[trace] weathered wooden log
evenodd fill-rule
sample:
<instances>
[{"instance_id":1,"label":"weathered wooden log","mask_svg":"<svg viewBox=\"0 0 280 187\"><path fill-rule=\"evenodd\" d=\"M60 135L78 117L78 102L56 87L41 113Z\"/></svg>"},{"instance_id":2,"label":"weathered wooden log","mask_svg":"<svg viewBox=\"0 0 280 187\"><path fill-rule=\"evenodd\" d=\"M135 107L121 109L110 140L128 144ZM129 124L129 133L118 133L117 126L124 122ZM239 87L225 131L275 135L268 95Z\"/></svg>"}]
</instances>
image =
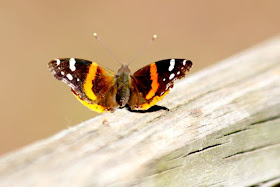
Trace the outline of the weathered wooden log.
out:
<instances>
[{"instance_id":1,"label":"weathered wooden log","mask_svg":"<svg viewBox=\"0 0 280 187\"><path fill-rule=\"evenodd\" d=\"M269 185L280 183L280 37L278 37L245 51L204 70L194 74L176 83L174 89L158 104L168 107L171 111L158 111L150 113L132 113L125 110L118 110L114 113L106 113L81 124L63 131L54 136L28 146L15 152L0 157L0 186L164 186L233 186L256 185Z\"/></svg>"}]
</instances>

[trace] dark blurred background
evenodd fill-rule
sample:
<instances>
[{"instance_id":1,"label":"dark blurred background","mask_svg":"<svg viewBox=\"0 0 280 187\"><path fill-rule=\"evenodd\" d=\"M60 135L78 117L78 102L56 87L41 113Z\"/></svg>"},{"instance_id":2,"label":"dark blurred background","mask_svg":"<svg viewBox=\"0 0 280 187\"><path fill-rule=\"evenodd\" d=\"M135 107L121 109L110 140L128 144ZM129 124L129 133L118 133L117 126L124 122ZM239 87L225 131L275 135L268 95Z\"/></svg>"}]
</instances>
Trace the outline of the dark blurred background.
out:
<instances>
[{"instance_id":1,"label":"dark blurred background","mask_svg":"<svg viewBox=\"0 0 280 187\"><path fill-rule=\"evenodd\" d=\"M92 36L92 32L97 32L107 46L124 62L129 60L147 44L153 34L158 34L158 38L154 45L143 55L136 60L130 67L134 71L143 66L157 60L174 57L191 59L194 64L191 73L217 62L262 41L277 35L280 30L280 1L276 0L265 1L255 0L219 0L205 1L173 0L133 1L129 0L107 1L65 1L41 1L31 0L21 1L1 1L0 12L1 26L0 35L1 71L0 75L1 85L1 112L0 154L16 149L34 141L42 139L97 115L97 113L90 111L73 97L69 87L53 78L46 65L51 59L59 57L71 57L82 58L96 61L102 66L117 70L120 66L101 46Z\"/></svg>"}]
</instances>

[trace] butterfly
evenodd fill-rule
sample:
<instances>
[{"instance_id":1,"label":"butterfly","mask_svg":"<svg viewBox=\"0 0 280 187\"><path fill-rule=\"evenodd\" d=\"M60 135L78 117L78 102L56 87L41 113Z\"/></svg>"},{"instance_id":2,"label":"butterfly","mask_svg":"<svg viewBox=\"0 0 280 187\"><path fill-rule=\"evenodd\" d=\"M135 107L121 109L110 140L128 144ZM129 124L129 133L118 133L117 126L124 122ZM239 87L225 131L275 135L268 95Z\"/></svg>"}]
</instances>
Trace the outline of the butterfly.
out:
<instances>
[{"instance_id":1,"label":"butterfly","mask_svg":"<svg viewBox=\"0 0 280 187\"><path fill-rule=\"evenodd\" d=\"M166 59L155 62L140 69L133 74L131 72L127 65L123 64L117 73L105 68L99 66L96 62L75 58L62 58L53 60L48 63L49 69L55 78L64 82L71 87L71 91L82 104L94 111L101 113L107 111L113 112L117 108L129 107L130 110L147 110L165 97L173 86L176 79L183 78L192 66L192 62L190 60L182 59Z\"/></svg>"}]
</instances>

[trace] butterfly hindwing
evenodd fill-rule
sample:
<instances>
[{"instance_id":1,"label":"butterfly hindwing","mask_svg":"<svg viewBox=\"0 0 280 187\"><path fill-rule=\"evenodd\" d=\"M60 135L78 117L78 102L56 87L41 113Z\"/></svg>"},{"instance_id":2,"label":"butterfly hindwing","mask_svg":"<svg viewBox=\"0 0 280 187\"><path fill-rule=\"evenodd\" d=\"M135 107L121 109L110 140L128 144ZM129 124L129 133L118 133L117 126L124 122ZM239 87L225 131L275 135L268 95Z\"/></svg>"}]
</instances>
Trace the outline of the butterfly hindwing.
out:
<instances>
[{"instance_id":1,"label":"butterfly hindwing","mask_svg":"<svg viewBox=\"0 0 280 187\"><path fill-rule=\"evenodd\" d=\"M145 110L156 104L160 100L166 95L173 86L175 80L184 77L187 71L189 71L192 65L191 61L184 59L167 59L165 60L161 60L146 66L140 69L133 74L132 79L132 85L134 90L130 100L129 104L132 109Z\"/></svg>"},{"instance_id":2,"label":"butterfly hindwing","mask_svg":"<svg viewBox=\"0 0 280 187\"><path fill-rule=\"evenodd\" d=\"M97 63L81 59L71 58L62 58L60 59L56 59L49 62L49 69L53 74L55 78L64 82L71 87L72 91L77 98L79 100L86 106L94 111L101 112L109 110L114 110L118 105L116 101L116 97L115 76L113 72L109 70L99 67Z\"/></svg>"}]
</instances>

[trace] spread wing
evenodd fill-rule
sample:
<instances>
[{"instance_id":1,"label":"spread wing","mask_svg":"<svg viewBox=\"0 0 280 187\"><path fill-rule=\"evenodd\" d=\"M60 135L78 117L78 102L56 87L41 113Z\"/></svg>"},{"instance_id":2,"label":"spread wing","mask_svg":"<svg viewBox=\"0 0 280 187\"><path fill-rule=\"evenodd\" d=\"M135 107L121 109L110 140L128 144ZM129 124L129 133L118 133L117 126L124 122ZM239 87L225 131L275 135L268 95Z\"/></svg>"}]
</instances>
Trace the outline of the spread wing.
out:
<instances>
[{"instance_id":1,"label":"spread wing","mask_svg":"<svg viewBox=\"0 0 280 187\"><path fill-rule=\"evenodd\" d=\"M115 85L115 75L112 71L99 67L97 63L81 59L73 58L63 58L59 59L56 59L49 62L48 66L55 78L64 82L69 86L70 86L73 93L77 98L83 104L92 110L97 111L95 112L113 111L118 105L116 101L116 93L117 91Z\"/></svg>"},{"instance_id":2,"label":"spread wing","mask_svg":"<svg viewBox=\"0 0 280 187\"><path fill-rule=\"evenodd\" d=\"M132 85L133 89L129 103L131 109L141 110L145 110L153 106L165 96L167 95L169 91L173 86L176 79L183 78L192 66L192 62L188 60L184 59L167 59L165 60L161 60L146 66L140 69L133 74L132 79Z\"/></svg>"}]
</instances>

